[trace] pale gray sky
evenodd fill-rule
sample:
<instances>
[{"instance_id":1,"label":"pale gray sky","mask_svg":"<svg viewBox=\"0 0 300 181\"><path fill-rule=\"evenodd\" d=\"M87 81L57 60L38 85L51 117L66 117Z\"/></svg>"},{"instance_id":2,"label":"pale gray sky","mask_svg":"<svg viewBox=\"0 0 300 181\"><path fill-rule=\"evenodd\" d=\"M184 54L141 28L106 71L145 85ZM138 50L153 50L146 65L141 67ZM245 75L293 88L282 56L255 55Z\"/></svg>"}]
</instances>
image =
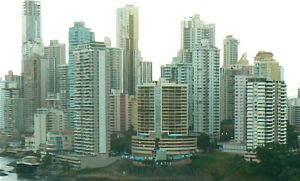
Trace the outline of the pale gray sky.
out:
<instances>
[{"instance_id":1,"label":"pale gray sky","mask_svg":"<svg viewBox=\"0 0 300 181\"><path fill-rule=\"evenodd\" d=\"M296 0L178 0L174 1L168 0L53 0L41 0L42 4L42 34L45 45L48 45L51 39L57 39L61 42L67 44L68 40L68 28L73 25L73 21L85 21L87 26L95 32L97 41L102 41L104 37L110 37L114 47L115 39L116 9L127 4L133 4L139 7L139 46L144 60L148 60L153 62L154 79L158 79L160 72L160 65L170 63L180 46L180 23L183 18L191 16L195 14L200 14L201 19L207 23L216 23L216 44L222 51L223 47L222 42L226 35L231 34L240 41L239 56L241 56L243 52L247 52L249 61L253 64L253 58L257 52L261 50L273 52L275 58L285 70L285 79L288 84L288 96L296 96L297 88L300 81L300 63L299 52L300 32L299 19L300 15L299 6L300 2ZM0 48L1 52L0 71L0 76L4 76L9 69L19 74L21 67L21 42L22 20L22 4L23 0L8 0L1 2L0 15L1 28L0 31Z\"/></svg>"}]
</instances>

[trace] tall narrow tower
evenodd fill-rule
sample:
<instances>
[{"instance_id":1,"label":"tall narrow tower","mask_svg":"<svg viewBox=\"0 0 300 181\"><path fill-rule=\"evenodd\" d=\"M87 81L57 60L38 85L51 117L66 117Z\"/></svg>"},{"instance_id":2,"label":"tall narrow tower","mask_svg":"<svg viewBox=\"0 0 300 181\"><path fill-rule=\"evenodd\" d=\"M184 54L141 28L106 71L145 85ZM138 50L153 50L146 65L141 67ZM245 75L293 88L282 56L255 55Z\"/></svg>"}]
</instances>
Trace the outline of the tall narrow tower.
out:
<instances>
[{"instance_id":1,"label":"tall narrow tower","mask_svg":"<svg viewBox=\"0 0 300 181\"><path fill-rule=\"evenodd\" d=\"M247 122L246 124L247 128L246 132L247 134L246 139L247 137L246 145L248 150L255 152L257 146L261 146L268 143L273 143L286 144L287 142L286 132L287 124L287 105L286 88L286 84L282 81L272 80L265 78L258 78L248 78L246 88L247 100L247 108L246 112L247 118Z\"/></svg>"},{"instance_id":2,"label":"tall narrow tower","mask_svg":"<svg viewBox=\"0 0 300 181\"><path fill-rule=\"evenodd\" d=\"M47 47L45 47L45 59L47 60L48 64L48 73L47 77L48 81L47 93L50 94L48 93L54 94L59 93L59 82L58 65L65 64L66 62L66 55L65 44L61 44L57 41L59 40L50 40L50 45Z\"/></svg>"},{"instance_id":3,"label":"tall narrow tower","mask_svg":"<svg viewBox=\"0 0 300 181\"><path fill-rule=\"evenodd\" d=\"M73 27L69 27L69 68L68 72L69 84L69 110L70 116L69 114L70 124L71 128L74 128L74 122L75 116L74 105L75 85L75 65L74 54L75 48L79 45L86 43L93 42L95 38L94 37L94 32L93 32L88 28L86 28L84 22L75 22Z\"/></svg>"},{"instance_id":4,"label":"tall narrow tower","mask_svg":"<svg viewBox=\"0 0 300 181\"><path fill-rule=\"evenodd\" d=\"M220 71L219 67L220 57L220 50L217 48L204 43L200 47L194 50L192 55L193 55L194 79L193 89L194 91L194 132L202 133L206 133L212 138L219 139L220 135Z\"/></svg>"},{"instance_id":5,"label":"tall narrow tower","mask_svg":"<svg viewBox=\"0 0 300 181\"><path fill-rule=\"evenodd\" d=\"M124 84L123 82L124 87L123 92L131 95L135 95L136 91L137 77L137 72L140 56L138 45L138 39L139 35L138 26L139 17L138 8L133 5L127 5L126 7L117 9L117 25L116 23L117 30L116 34L117 40L117 48L122 48L124 51L124 55L123 78Z\"/></svg>"},{"instance_id":6,"label":"tall narrow tower","mask_svg":"<svg viewBox=\"0 0 300 181\"><path fill-rule=\"evenodd\" d=\"M41 42L41 8L40 1L30 0L25 0L23 3L23 25L22 40L23 44L29 41L33 42L36 41Z\"/></svg>"},{"instance_id":7,"label":"tall narrow tower","mask_svg":"<svg viewBox=\"0 0 300 181\"><path fill-rule=\"evenodd\" d=\"M231 36L233 35L228 35L227 34L226 39L223 40L224 49L224 53L223 60L224 58L223 66L224 68L229 67L232 65L233 65L237 64L238 58L238 49L239 41Z\"/></svg>"},{"instance_id":8,"label":"tall narrow tower","mask_svg":"<svg viewBox=\"0 0 300 181\"><path fill-rule=\"evenodd\" d=\"M24 97L24 122L25 130L31 132L33 131L33 114L36 109L42 107L42 102L45 97L45 91L46 93L45 84L46 70L47 68L44 60L42 59L44 51L41 35L41 8L40 1L30 0L25 0L23 3L23 15L22 19L23 23L22 36L22 63L23 89L22 93Z\"/></svg>"},{"instance_id":9,"label":"tall narrow tower","mask_svg":"<svg viewBox=\"0 0 300 181\"><path fill-rule=\"evenodd\" d=\"M84 155L88 155L107 154L109 150L109 136L108 113L109 103L108 99L109 85L109 63L106 58L106 52L104 42L94 42L92 43L85 44L78 46L74 52L75 58L75 93L74 100L76 117L75 115L74 138L74 151L79 154Z\"/></svg>"}]
</instances>

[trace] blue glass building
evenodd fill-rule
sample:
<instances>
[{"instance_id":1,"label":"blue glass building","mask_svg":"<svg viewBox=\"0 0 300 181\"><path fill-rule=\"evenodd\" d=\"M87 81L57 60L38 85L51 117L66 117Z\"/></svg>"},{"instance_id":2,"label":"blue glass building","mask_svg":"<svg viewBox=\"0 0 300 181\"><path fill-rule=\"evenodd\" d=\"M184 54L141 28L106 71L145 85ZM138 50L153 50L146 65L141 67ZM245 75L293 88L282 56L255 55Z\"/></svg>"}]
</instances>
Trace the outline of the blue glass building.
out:
<instances>
[{"instance_id":1,"label":"blue glass building","mask_svg":"<svg viewBox=\"0 0 300 181\"><path fill-rule=\"evenodd\" d=\"M94 32L93 32L88 28L86 28L84 22L75 22L73 27L69 27L69 69L68 73L69 79L69 91L70 89L69 96L69 111L70 125L74 130L74 120L75 116L74 105L75 84L74 80L75 80L74 74L75 70L74 55L73 53L77 46L82 44L91 42L95 41L95 37Z\"/></svg>"}]
</instances>

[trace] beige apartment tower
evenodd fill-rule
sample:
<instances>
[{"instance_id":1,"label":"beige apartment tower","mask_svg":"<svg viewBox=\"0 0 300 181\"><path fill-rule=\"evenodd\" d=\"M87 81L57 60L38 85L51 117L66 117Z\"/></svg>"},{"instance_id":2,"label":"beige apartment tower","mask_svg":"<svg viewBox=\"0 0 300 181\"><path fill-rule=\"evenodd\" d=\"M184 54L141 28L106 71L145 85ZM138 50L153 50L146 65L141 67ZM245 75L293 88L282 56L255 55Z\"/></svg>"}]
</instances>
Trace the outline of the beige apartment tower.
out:
<instances>
[{"instance_id":1,"label":"beige apartment tower","mask_svg":"<svg viewBox=\"0 0 300 181\"><path fill-rule=\"evenodd\" d=\"M138 92L137 96L138 104L138 127L137 136L132 137L132 152L134 156L154 156L153 153L155 147L166 153L166 155L171 156L189 154L196 150L196 138L188 136L188 88L186 84L180 84L170 83L162 79L159 81L138 86Z\"/></svg>"}]
</instances>

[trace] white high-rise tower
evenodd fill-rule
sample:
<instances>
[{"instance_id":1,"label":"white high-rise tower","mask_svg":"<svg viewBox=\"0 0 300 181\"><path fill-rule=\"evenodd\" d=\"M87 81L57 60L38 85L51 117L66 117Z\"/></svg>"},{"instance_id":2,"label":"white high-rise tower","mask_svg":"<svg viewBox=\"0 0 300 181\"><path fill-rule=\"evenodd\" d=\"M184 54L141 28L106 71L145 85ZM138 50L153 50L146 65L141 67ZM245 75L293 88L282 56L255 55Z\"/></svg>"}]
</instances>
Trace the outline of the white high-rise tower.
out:
<instances>
[{"instance_id":1,"label":"white high-rise tower","mask_svg":"<svg viewBox=\"0 0 300 181\"><path fill-rule=\"evenodd\" d=\"M107 154L109 149L109 132L108 117L109 99L108 95L109 91L109 63L106 58L106 52L104 42L93 42L90 43L79 45L74 52L75 66L74 76L75 80L74 110L76 115L74 121L74 151L79 154L84 155L90 155Z\"/></svg>"},{"instance_id":2,"label":"white high-rise tower","mask_svg":"<svg viewBox=\"0 0 300 181\"><path fill-rule=\"evenodd\" d=\"M206 133L212 138L219 139L220 135L220 67L219 69L220 61L220 50L214 46L210 46L207 42L203 42L202 45L197 48L193 50L193 59L192 59L194 70L194 82L193 86L194 94L194 132L202 133Z\"/></svg>"},{"instance_id":3,"label":"white high-rise tower","mask_svg":"<svg viewBox=\"0 0 300 181\"><path fill-rule=\"evenodd\" d=\"M191 62L192 60L192 53L193 49L197 47L201 42L203 40L207 40L209 46L215 46L215 25L213 24L205 24L200 18L200 16L201 15L197 14L191 17L187 18L185 18L181 23L181 49L179 53L179 57L185 62Z\"/></svg>"}]
</instances>

